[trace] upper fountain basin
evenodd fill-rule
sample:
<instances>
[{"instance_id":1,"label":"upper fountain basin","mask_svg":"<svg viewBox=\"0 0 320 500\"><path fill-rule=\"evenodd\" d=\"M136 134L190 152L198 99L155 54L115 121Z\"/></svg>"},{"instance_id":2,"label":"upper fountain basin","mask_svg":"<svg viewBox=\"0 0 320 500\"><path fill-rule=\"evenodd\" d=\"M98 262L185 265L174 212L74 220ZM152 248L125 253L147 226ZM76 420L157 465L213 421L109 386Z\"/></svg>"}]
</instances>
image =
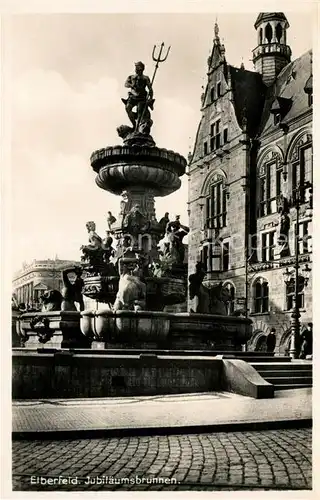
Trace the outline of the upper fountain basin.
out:
<instances>
[{"instance_id":1,"label":"upper fountain basin","mask_svg":"<svg viewBox=\"0 0 320 500\"><path fill-rule=\"evenodd\" d=\"M155 196L165 196L174 192L181 187L181 182L179 178L185 173L187 163L184 157L172 151L155 147L114 146L101 149L93 152L90 159L93 170L97 173L96 182L99 187L108 191L114 194L121 194L122 192L135 186L153 190Z\"/></svg>"}]
</instances>

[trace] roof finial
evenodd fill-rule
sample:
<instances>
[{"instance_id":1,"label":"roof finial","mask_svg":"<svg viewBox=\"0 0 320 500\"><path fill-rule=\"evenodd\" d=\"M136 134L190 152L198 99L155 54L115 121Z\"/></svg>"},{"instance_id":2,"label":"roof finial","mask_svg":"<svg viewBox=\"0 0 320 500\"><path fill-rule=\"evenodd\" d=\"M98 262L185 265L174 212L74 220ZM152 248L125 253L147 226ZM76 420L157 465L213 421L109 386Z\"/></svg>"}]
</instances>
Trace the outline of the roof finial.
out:
<instances>
[{"instance_id":1,"label":"roof finial","mask_svg":"<svg viewBox=\"0 0 320 500\"><path fill-rule=\"evenodd\" d=\"M216 19L214 29L215 39L219 40L219 28L217 20L217 16Z\"/></svg>"}]
</instances>

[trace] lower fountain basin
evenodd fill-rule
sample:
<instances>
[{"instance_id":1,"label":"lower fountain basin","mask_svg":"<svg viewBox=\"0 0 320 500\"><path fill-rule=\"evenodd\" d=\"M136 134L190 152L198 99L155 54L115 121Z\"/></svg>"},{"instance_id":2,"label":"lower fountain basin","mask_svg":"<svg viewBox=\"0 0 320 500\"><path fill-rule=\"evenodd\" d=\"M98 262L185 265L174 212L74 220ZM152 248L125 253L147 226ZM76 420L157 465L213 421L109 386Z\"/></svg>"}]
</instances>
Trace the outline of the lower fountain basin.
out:
<instances>
[{"instance_id":1,"label":"lower fountain basin","mask_svg":"<svg viewBox=\"0 0 320 500\"><path fill-rule=\"evenodd\" d=\"M147 311L113 311L109 309L93 311L82 311L80 325L84 335L92 340L105 343L106 348L147 347L159 347L171 349L181 349L185 348L200 349L211 348L229 350L241 350L243 344L247 342L252 334L252 323L250 319L206 314L180 313L170 313Z\"/></svg>"}]
</instances>

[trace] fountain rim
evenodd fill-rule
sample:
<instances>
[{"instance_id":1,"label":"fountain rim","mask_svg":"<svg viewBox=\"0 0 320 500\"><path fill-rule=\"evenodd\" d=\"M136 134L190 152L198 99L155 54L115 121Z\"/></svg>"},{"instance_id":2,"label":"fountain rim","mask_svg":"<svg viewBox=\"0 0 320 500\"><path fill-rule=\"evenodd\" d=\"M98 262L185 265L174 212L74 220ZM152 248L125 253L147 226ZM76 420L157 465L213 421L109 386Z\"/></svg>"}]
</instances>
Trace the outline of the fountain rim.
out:
<instances>
[{"instance_id":1,"label":"fountain rim","mask_svg":"<svg viewBox=\"0 0 320 500\"><path fill-rule=\"evenodd\" d=\"M185 174L187 163L186 159L180 154L168 149L155 147L127 146L115 145L117 146L111 146L94 151L91 155L90 160L91 165L94 171L98 174L102 167L122 163L133 164L137 162L156 162L157 167L161 168L162 165L171 165L177 173L179 177Z\"/></svg>"}]
</instances>

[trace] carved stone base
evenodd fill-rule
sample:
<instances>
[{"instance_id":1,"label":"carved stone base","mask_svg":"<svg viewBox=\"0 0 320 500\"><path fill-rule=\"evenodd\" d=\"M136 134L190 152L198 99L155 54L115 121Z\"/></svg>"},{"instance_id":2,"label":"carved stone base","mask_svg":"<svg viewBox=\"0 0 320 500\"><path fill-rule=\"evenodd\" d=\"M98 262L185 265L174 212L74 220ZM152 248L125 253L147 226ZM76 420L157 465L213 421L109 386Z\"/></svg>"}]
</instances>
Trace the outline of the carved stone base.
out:
<instances>
[{"instance_id":1,"label":"carved stone base","mask_svg":"<svg viewBox=\"0 0 320 500\"><path fill-rule=\"evenodd\" d=\"M80 312L68 311L47 311L49 312L29 313L25 313L20 316L19 321L19 330L24 347L41 348L61 348L84 347L89 347L90 343L82 333L80 329Z\"/></svg>"}]
</instances>

